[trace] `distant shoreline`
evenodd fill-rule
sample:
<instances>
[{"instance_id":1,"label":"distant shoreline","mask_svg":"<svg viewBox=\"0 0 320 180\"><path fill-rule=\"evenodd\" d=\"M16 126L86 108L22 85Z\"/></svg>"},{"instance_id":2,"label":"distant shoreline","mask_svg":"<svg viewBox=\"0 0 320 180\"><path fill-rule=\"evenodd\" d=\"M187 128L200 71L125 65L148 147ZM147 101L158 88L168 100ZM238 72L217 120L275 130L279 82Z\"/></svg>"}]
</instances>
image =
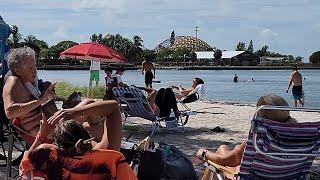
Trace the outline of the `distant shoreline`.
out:
<instances>
[{"instance_id":1,"label":"distant shoreline","mask_svg":"<svg viewBox=\"0 0 320 180\"><path fill-rule=\"evenodd\" d=\"M173 66L171 67L157 66L156 69L169 70L285 70L292 69L292 66ZM44 66L38 66L37 69L40 70L89 70L90 66L78 66L58 65L48 65ZM298 68L301 69L320 69L320 66L302 66ZM128 70L137 70L142 68L139 66L126 66L124 67ZM114 69L118 68L115 65ZM102 70L104 68L103 64L102 66Z\"/></svg>"}]
</instances>

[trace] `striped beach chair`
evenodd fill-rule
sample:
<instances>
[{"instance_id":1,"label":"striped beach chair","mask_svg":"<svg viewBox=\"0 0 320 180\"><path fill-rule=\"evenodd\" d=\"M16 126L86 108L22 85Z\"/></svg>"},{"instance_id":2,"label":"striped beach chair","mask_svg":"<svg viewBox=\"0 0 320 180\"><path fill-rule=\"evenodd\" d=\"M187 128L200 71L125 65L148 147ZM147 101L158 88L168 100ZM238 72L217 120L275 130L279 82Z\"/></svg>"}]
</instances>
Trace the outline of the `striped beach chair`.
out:
<instances>
[{"instance_id":1,"label":"striped beach chair","mask_svg":"<svg viewBox=\"0 0 320 180\"><path fill-rule=\"evenodd\" d=\"M252 121L251 130L250 130L240 168L239 175L240 179L306 179L306 175L309 174L311 166L315 158L320 156L319 150L320 144L320 121L315 122L293 123L282 123L256 117ZM257 109L257 111L264 109L272 109L296 111L304 111L319 112L320 110L312 109L301 109L282 107L263 106Z\"/></svg>"},{"instance_id":2,"label":"striped beach chair","mask_svg":"<svg viewBox=\"0 0 320 180\"><path fill-rule=\"evenodd\" d=\"M279 179L283 180L288 179L306 179L306 177L309 173L313 162L315 158L320 156L319 150L320 146L320 121L314 122L292 123L283 123L261 118L256 116L257 112L262 109L277 110L302 111L311 112L320 112L320 109L313 109L293 108L277 106L260 106L256 111L255 115L251 123L251 127L240 166L240 171L236 173L236 167L216 166L211 162L206 162L206 164L216 175L217 179L225 179L225 177L236 179Z\"/></svg>"}]
</instances>

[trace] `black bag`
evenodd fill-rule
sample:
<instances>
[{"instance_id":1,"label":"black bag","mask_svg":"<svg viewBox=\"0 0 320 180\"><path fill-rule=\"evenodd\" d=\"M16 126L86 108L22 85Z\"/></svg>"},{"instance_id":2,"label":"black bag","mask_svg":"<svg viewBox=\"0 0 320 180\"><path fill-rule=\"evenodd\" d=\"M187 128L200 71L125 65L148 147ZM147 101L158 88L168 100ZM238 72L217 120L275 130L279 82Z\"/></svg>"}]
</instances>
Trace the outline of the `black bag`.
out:
<instances>
[{"instance_id":1,"label":"black bag","mask_svg":"<svg viewBox=\"0 0 320 180\"><path fill-rule=\"evenodd\" d=\"M137 176L139 180L148 180L152 179L156 180L161 178L161 176L164 164L163 163L163 154L161 149L155 149L155 152L151 151L138 151L131 149L125 149L121 148L121 152L125 157L128 163L129 164L130 164L132 160L137 159L140 161L138 168L138 172Z\"/></svg>"},{"instance_id":2,"label":"black bag","mask_svg":"<svg viewBox=\"0 0 320 180\"><path fill-rule=\"evenodd\" d=\"M172 145L161 144L161 146L164 152L164 160L163 158L164 163L164 167L162 177L164 179L173 179L177 180L181 179L182 180L197 180L197 176L194 168L192 163L188 158L186 154L185 154L174 146Z\"/></svg>"}]
</instances>

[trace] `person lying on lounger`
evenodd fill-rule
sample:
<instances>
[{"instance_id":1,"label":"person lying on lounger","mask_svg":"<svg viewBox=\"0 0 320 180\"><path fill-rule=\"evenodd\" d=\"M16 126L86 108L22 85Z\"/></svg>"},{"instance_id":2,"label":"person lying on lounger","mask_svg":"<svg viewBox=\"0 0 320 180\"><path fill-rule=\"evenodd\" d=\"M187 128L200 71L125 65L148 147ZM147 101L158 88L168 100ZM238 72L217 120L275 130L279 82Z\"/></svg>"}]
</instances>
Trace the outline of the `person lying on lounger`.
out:
<instances>
[{"instance_id":1,"label":"person lying on lounger","mask_svg":"<svg viewBox=\"0 0 320 180\"><path fill-rule=\"evenodd\" d=\"M197 151L197 157L204 159L209 160L217 164L224 166L235 167L240 165L241 161L244 151L246 142L241 143L243 144L236 145L233 149L225 145L221 145L215 152L210 151L204 148L202 148ZM289 111L273 110L260 110L257 115L257 116L268 119L280 122L296 123L296 120L290 117ZM257 107L262 105L283 106L288 106L288 103L282 97L275 95L267 95L259 98L257 102ZM207 167L201 180L209 179L210 175L210 171Z\"/></svg>"},{"instance_id":2,"label":"person lying on lounger","mask_svg":"<svg viewBox=\"0 0 320 180\"><path fill-rule=\"evenodd\" d=\"M191 92L200 84L204 84L204 81L202 79L198 78L194 78L192 82L192 86L189 88L184 88L180 85L174 85L170 87L177 90L178 90L179 93L175 96L179 99L181 99L185 97Z\"/></svg>"},{"instance_id":3,"label":"person lying on lounger","mask_svg":"<svg viewBox=\"0 0 320 180\"><path fill-rule=\"evenodd\" d=\"M60 179L113 179L115 173L118 179L136 179L134 173L126 162L124 157L120 152L112 151L105 151L102 149L107 149L120 150L122 127L118 105L115 111L110 111L110 101L101 101L89 104L79 108L62 110L48 119L42 113L42 119L40 123L40 128L35 140L30 149L26 152L20 165L20 175L25 178L31 170L36 170L47 178ZM87 116L85 115L98 114L104 116L104 131L102 140L98 143L93 141L95 140L83 126L79 122L72 120L64 120L70 116ZM42 144L43 141L49 134L53 134L54 144ZM119 166L123 167L120 175L118 170ZM111 129L107 127L112 127Z\"/></svg>"},{"instance_id":4,"label":"person lying on lounger","mask_svg":"<svg viewBox=\"0 0 320 180\"><path fill-rule=\"evenodd\" d=\"M178 110L177 101L174 93L172 89L170 88L161 88L158 90L146 87L135 87L137 88L146 91L148 95L147 98L148 101L151 107L151 112L152 110L154 114L160 117L169 117L171 113L171 111L172 109L176 117L180 116L180 111Z\"/></svg>"}]
</instances>

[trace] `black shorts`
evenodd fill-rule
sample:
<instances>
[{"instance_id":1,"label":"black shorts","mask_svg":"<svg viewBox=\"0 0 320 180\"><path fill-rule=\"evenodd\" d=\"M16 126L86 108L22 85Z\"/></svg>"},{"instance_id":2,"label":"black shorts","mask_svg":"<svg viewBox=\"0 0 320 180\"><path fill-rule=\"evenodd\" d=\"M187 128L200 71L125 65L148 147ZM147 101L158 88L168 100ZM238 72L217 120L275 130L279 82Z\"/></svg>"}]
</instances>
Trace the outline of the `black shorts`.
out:
<instances>
[{"instance_id":1,"label":"black shorts","mask_svg":"<svg viewBox=\"0 0 320 180\"><path fill-rule=\"evenodd\" d=\"M145 74L145 84L152 84L153 74L151 71L147 71Z\"/></svg>"},{"instance_id":2,"label":"black shorts","mask_svg":"<svg viewBox=\"0 0 320 180\"><path fill-rule=\"evenodd\" d=\"M303 96L302 86L293 86L292 89L292 93L295 101L296 100L301 100Z\"/></svg>"}]
</instances>

